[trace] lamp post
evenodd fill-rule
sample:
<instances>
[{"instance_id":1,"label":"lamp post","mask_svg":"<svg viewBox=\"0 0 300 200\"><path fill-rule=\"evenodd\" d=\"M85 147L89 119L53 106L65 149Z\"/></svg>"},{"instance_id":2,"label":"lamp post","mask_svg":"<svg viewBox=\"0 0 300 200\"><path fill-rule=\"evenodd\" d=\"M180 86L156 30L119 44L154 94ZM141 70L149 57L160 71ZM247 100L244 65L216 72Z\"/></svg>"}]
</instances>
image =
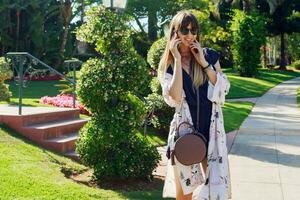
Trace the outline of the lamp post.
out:
<instances>
[{"instance_id":1,"label":"lamp post","mask_svg":"<svg viewBox=\"0 0 300 200\"><path fill-rule=\"evenodd\" d=\"M103 5L108 8L113 9L119 10L123 10L125 9L127 4L127 0L103 0Z\"/></svg>"}]
</instances>

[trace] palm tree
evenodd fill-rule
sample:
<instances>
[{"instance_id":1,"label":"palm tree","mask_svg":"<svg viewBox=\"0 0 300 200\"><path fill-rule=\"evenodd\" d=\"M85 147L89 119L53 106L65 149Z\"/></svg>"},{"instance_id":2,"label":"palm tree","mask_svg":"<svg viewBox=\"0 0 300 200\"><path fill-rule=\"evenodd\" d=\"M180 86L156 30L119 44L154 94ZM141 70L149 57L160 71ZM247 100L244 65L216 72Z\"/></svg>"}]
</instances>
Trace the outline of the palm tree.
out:
<instances>
[{"instance_id":1,"label":"palm tree","mask_svg":"<svg viewBox=\"0 0 300 200\"><path fill-rule=\"evenodd\" d=\"M26 10L28 7L29 6L35 2L28 0L15 0L14 3L9 4L9 8L13 10L15 10L16 18L16 40L15 51L18 51L19 49L19 43L20 37L19 39L20 33L20 24L21 16L22 12Z\"/></svg>"}]
</instances>

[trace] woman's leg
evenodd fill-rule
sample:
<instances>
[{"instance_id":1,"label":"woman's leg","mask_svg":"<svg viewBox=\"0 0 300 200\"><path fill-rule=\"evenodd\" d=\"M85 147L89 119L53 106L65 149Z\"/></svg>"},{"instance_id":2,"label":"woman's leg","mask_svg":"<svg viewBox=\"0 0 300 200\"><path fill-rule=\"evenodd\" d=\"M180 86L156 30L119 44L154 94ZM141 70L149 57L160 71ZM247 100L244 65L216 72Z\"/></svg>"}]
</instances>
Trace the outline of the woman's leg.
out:
<instances>
[{"instance_id":1,"label":"woman's leg","mask_svg":"<svg viewBox=\"0 0 300 200\"><path fill-rule=\"evenodd\" d=\"M201 163L204 173L205 174L206 174L207 164L207 158L205 158Z\"/></svg>"},{"instance_id":2,"label":"woman's leg","mask_svg":"<svg viewBox=\"0 0 300 200\"><path fill-rule=\"evenodd\" d=\"M175 166L173 166L174 173L175 177L176 191L176 200L192 200L192 193L187 195L184 195L182 189L179 179L178 171L177 171Z\"/></svg>"}]
</instances>

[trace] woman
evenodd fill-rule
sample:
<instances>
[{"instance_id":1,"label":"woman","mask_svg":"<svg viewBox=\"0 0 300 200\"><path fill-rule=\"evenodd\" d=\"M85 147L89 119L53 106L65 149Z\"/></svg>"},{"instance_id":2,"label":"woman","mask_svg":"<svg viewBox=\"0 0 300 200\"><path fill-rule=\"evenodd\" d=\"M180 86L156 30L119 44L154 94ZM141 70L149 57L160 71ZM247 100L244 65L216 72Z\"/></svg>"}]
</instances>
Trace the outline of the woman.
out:
<instances>
[{"instance_id":1,"label":"woman","mask_svg":"<svg viewBox=\"0 0 300 200\"><path fill-rule=\"evenodd\" d=\"M202 48L199 42L199 28L197 20L194 15L187 11L181 11L173 17L170 26L170 32L165 50L159 64L158 77L162 87L164 100L169 106L177 108L170 126L170 130L168 138L168 148L167 155L169 159L163 193L163 197L173 197L179 200L189 200L193 199L208 200L224 200L230 198L231 191L230 186L227 149L226 144L226 137L224 129L222 111L221 107L224 103L225 97L229 90L230 84L225 74L222 73L219 61L219 55L215 50L208 48ZM194 128L204 135L207 140L207 158L201 163L205 176L203 174L199 163L189 166L182 165L175 159L175 165L171 164L170 153L174 148L174 138L176 126L183 121L187 121L194 126ZM197 103L199 103L199 114L197 117ZM200 92L196 96L196 90Z\"/></svg>"}]
</instances>

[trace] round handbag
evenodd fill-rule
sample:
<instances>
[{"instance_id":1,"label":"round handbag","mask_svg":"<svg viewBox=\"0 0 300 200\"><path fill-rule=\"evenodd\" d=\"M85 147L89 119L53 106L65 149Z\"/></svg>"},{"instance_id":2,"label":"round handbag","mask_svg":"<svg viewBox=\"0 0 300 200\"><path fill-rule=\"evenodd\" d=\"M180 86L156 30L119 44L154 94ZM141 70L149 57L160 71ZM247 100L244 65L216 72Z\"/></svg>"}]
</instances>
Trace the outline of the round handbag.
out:
<instances>
[{"instance_id":1,"label":"round handbag","mask_svg":"<svg viewBox=\"0 0 300 200\"><path fill-rule=\"evenodd\" d=\"M207 151L206 142L206 138L193 127L190 123L186 122L183 122L177 127L176 132L175 141L175 145L174 149L172 153L172 163L175 164L174 160L174 156L176 156L176 158L181 164L186 165L190 165L202 162L206 156ZM179 136L179 130L182 125L187 125L187 129L191 129L191 132L186 134L182 136Z\"/></svg>"}]
</instances>

